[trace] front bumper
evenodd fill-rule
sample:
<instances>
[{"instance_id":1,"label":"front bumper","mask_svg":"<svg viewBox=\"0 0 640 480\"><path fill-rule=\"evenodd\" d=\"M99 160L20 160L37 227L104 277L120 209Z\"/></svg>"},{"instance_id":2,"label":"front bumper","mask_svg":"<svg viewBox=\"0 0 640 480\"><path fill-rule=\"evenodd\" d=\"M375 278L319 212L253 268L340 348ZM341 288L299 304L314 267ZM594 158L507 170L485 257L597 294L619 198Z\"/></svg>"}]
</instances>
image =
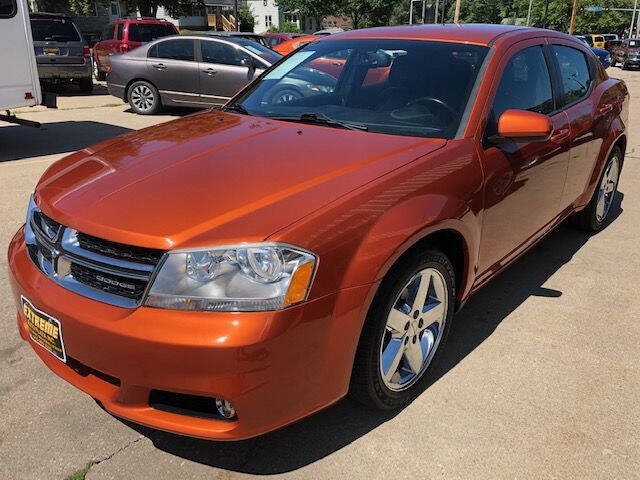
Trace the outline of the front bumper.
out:
<instances>
[{"instance_id":1,"label":"front bumper","mask_svg":"<svg viewBox=\"0 0 640 480\"><path fill-rule=\"evenodd\" d=\"M101 402L105 409L115 415L144 425L181 434L209 439L236 440L259 435L291 423L340 399L347 393L353 358L371 285L336 293L278 312L235 313L181 312L149 308L126 309L106 304L77 295L55 284L38 270L27 256L22 228L9 245L10 279L16 305L24 295L35 307L60 321L67 358L66 364L31 340L20 307L17 319L20 334L54 373ZM225 398L234 404L237 414L236 420L202 418L152 408L148 401L153 389L186 394Z\"/></svg>"},{"instance_id":2,"label":"front bumper","mask_svg":"<svg viewBox=\"0 0 640 480\"><path fill-rule=\"evenodd\" d=\"M67 80L85 78L91 78L92 74L91 61L85 61L84 64L37 64L38 73L40 80Z\"/></svg>"}]
</instances>

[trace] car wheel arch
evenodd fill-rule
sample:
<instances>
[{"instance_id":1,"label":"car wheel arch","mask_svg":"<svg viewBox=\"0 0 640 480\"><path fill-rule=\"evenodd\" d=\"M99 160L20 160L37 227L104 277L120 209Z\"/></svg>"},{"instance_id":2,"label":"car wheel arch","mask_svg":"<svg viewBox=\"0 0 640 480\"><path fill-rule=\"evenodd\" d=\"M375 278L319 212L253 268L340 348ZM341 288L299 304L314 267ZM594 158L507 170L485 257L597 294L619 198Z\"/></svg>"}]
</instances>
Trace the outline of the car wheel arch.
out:
<instances>
[{"instance_id":1,"label":"car wheel arch","mask_svg":"<svg viewBox=\"0 0 640 480\"><path fill-rule=\"evenodd\" d=\"M124 92L124 101L127 102L129 101L129 91L131 87L135 82L142 81L146 82L152 85L157 90L158 90L156 85L150 80L148 78L142 77L136 77L128 82L125 87Z\"/></svg>"}]
</instances>

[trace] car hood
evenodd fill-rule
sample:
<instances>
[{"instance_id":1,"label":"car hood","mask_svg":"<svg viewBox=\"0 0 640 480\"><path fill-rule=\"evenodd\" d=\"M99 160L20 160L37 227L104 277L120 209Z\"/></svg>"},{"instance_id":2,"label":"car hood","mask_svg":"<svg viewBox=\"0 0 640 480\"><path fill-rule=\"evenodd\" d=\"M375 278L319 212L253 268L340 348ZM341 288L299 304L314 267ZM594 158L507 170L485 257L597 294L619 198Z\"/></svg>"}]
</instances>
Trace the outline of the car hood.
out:
<instances>
[{"instance_id":1,"label":"car hood","mask_svg":"<svg viewBox=\"0 0 640 480\"><path fill-rule=\"evenodd\" d=\"M44 174L36 189L35 200L44 212L58 222L95 236L123 243L164 249L248 241L259 241L343 195L403 165L444 146L446 140L386 135L313 126L220 112L206 112L127 134L75 153L53 164Z\"/></svg>"}]
</instances>

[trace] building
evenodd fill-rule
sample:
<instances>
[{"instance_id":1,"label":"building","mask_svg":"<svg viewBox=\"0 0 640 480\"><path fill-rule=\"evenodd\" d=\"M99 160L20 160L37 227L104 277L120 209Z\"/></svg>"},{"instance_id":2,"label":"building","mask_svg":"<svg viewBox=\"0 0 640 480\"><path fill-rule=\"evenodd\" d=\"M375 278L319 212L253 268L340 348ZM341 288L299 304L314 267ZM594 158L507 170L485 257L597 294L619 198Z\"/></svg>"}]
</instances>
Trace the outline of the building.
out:
<instances>
[{"instance_id":1,"label":"building","mask_svg":"<svg viewBox=\"0 0 640 480\"><path fill-rule=\"evenodd\" d=\"M298 12L291 12L277 5L277 0L246 0L246 3L255 20L254 32L263 33L272 28L278 29L283 23L288 22L294 23L301 32L311 33L322 28L321 23L315 18L302 15Z\"/></svg>"}]
</instances>

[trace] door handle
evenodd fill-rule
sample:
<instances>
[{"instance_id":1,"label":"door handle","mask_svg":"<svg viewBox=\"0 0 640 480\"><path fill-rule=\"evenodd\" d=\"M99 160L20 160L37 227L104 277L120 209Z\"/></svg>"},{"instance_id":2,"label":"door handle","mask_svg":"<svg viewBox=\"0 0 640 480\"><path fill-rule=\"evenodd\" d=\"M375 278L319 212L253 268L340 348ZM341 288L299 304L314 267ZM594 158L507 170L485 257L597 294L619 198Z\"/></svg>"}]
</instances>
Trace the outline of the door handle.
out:
<instances>
[{"instance_id":1,"label":"door handle","mask_svg":"<svg viewBox=\"0 0 640 480\"><path fill-rule=\"evenodd\" d=\"M551 135L550 140L557 143L561 142L568 138L569 136L570 129L568 128L564 128L557 130Z\"/></svg>"},{"instance_id":2,"label":"door handle","mask_svg":"<svg viewBox=\"0 0 640 480\"><path fill-rule=\"evenodd\" d=\"M208 69L204 69L203 72L210 76L215 74L218 72L212 68L206 68Z\"/></svg>"},{"instance_id":3,"label":"door handle","mask_svg":"<svg viewBox=\"0 0 640 480\"><path fill-rule=\"evenodd\" d=\"M163 70L167 68L166 67L163 63L156 63L158 64L153 64L153 67L159 70Z\"/></svg>"}]
</instances>

